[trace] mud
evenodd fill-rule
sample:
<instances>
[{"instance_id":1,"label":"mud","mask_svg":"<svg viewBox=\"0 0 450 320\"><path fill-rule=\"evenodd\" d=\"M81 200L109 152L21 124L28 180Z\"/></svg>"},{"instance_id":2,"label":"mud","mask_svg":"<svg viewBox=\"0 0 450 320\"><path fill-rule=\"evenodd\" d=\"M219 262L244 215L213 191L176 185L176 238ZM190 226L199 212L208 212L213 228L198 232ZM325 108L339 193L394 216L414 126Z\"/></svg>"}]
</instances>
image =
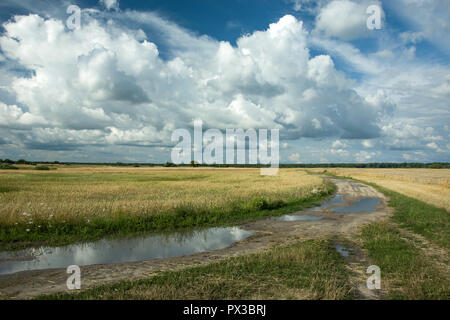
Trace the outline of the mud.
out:
<instances>
[{"instance_id":1,"label":"mud","mask_svg":"<svg viewBox=\"0 0 450 320\"><path fill-rule=\"evenodd\" d=\"M356 202L364 198L374 198L379 199L379 205L371 212L345 213L337 213L330 210L333 206L344 205L340 203L335 203L328 207L318 211L307 210L290 214L323 217L319 220L282 221L278 218L270 218L244 224L240 228L245 230L252 231L253 235L244 240L224 249L164 259L158 259L146 261L111 264L89 265L81 267L81 276L82 290L103 284L111 283L123 280L135 280L150 277L164 271L173 271L195 266L208 264L226 258L254 253L277 246L288 245L302 240L322 238L329 238L352 239L362 225L381 219L390 215L390 211L386 204L387 199L372 187L361 184L356 185L350 181L331 179L337 185L337 194L341 195L345 204ZM27 299L39 295L67 291L66 282L68 276L65 269L24 271L6 275L0 275L0 298L7 299ZM366 275L360 271L367 267L364 257L354 255L360 258L355 266L349 265L354 271L361 272L361 276L354 280L361 299L372 299L377 297L371 292L364 292Z\"/></svg>"}]
</instances>

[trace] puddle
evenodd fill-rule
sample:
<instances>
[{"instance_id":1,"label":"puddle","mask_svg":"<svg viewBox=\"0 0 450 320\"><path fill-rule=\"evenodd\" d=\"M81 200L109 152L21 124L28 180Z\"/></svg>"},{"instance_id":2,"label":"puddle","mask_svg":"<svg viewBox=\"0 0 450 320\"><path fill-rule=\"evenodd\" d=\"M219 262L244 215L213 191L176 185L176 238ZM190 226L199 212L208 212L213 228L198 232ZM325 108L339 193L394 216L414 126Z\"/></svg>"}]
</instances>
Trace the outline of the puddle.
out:
<instances>
[{"instance_id":1,"label":"puddle","mask_svg":"<svg viewBox=\"0 0 450 320\"><path fill-rule=\"evenodd\" d=\"M315 207L307 210L307 211L311 211L322 210L326 209L328 206L336 204L341 204L345 202L342 195L338 194L335 197L318 207Z\"/></svg>"},{"instance_id":2,"label":"puddle","mask_svg":"<svg viewBox=\"0 0 450 320\"><path fill-rule=\"evenodd\" d=\"M361 188L365 187L363 186L365 185L357 184L351 184L352 187Z\"/></svg>"},{"instance_id":3,"label":"puddle","mask_svg":"<svg viewBox=\"0 0 450 320\"><path fill-rule=\"evenodd\" d=\"M380 199L376 198L364 198L360 200L355 202L351 202L349 206L344 206L334 207L330 208L331 211L337 213L349 213L370 212L375 211L377 206L380 204Z\"/></svg>"},{"instance_id":4,"label":"puddle","mask_svg":"<svg viewBox=\"0 0 450 320\"><path fill-rule=\"evenodd\" d=\"M323 217L317 217L301 215L284 215L277 220L282 221L317 221L323 219Z\"/></svg>"},{"instance_id":5,"label":"puddle","mask_svg":"<svg viewBox=\"0 0 450 320\"><path fill-rule=\"evenodd\" d=\"M0 252L0 274L8 274L26 270L33 270L57 268L65 268L72 264L80 266L96 264L105 264L138 261L172 257L225 248L250 236L252 232L235 227L228 228L214 228L188 233L177 233L169 235L156 235L120 240L114 240L104 239L96 242L72 245L61 247L43 247L36 249L29 249L16 252Z\"/></svg>"},{"instance_id":6,"label":"puddle","mask_svg":"<svg viewBox=\"0 0 450 320\"><path fill-rule=\"evenodd\" d=\"M350 254L354 254L355 252L355 250L351 248L349 248L339 244L332 245L340 255L344 257L349 257Z\"/></svg>"}]
</instances>

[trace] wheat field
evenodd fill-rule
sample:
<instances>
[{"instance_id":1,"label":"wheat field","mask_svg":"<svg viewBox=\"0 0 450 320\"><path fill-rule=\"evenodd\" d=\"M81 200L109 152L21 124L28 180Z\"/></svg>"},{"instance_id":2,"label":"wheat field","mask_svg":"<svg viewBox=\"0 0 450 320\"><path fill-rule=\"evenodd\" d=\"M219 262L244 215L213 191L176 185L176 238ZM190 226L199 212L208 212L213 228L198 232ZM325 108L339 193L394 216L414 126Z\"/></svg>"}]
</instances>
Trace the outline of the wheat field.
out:
<instances>
[{"instance_id":1,"label":"wheat field","mask_svg":"<svg viewBox=\"0 0 450 320\"><path fill-rule=\"evenodd\" d=\"M42 172L31 170L26 166L21 166L20 170L8 171L0 170L0 224L7 225L26 222L31 224L35 221L69 221L84 220L88 222L93 217L107 217L118 211L124 212L128 215L171 213L177 206L190 206L196 208L228 208L237 203L245 202L255 197L262 196L269 200L282 200L287 201L320 192L324 187L322 178L309 175L305 172L297 169L280 170L277 176L261 176L259 169L224 168L220 169L200 168L125 167L111 166L54 165L58 169Z\"/></svg>"},{"instance_id":2,"label":"wheat field","mask_svg":"<svg viewBox=\"0 0 450 320\"><path fill-rule=\"evenodd\" d=\"M435 206L443 208L450 212L450 169L381 169L337 168L328 168L326 169L314 169L310 171L321 172L325 170L331 173L341 176L346 176L374 183L378 185L400 193L404 195L418 199Z\"/></svg>"}]
</instances>

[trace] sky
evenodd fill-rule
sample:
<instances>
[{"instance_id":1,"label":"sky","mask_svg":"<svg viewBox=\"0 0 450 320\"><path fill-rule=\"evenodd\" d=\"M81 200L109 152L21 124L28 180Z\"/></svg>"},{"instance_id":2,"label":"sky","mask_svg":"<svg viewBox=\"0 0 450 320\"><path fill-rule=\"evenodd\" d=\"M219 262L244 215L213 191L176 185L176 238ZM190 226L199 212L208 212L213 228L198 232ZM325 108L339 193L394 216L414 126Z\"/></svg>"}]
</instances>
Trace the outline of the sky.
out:
<instances>
[{"instance_id":1,"label":"sky","mask_svg":"<svg viewBox=\"0 0 450 320\"><path fill-rule=\"evenodd\" d=\"M175 142L170 139L174 130L181 128L192 129L194 120L202 120L204 129L280 129L280 163L449 162L450 151L450 0L398 0L394 1L342 0L188 0L133 1L129 0L1 0L0 8L0 158L40 161L162 163L168 161ZM369 29L367 8L373 4L380 9L381 28ZM81 8L79 25L73 25L74 11L67 12L71 4Z\"/></svg>"}]
</instances>

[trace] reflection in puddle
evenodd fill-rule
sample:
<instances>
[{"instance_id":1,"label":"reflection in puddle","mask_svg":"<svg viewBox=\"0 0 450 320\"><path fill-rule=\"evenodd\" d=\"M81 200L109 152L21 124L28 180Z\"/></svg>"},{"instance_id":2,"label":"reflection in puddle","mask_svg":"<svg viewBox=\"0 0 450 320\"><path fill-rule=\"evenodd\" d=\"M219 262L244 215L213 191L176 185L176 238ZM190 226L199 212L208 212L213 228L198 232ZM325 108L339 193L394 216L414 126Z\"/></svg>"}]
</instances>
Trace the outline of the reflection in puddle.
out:
<instances>
[{"instance_id":1,"label":"reflection in puddle","mask_svg":"<svg viewBox=\"0 0 450 320\"><path fill-rule=\"evenodd\" d=\"M342 206L330 208L332 212L341 213L349 213L370 212L375 211L377 206L380 204L380 199L376 198L364 198L360 200L355 202L351 202L349 206Z\"/></svg>"},{"instance_id":2,"label":"reflection in puddle","mask_svg":"<svg viewBox=\"0 0 450 320\"><path fill-rule=\"evenodd\" d=\"M154 235L129 239L119 240L104 239L96 242L58 247L42 247L38 249L30 249L17 252L0 252L0 274L7 274L25 270L32 270L56 268L65 268L71 265L81 266L86 265L116 263L147 260L179 256L212 250L217 250L225 248L236 242L244 240L251 235L250 231L243 230L236 227L230 228L213 228L201 231L196 231L188 234L184 233L177 233L169 235Z\"/></svg>"},{"instance_id":3,"label":"reflection in puddle","mask_svg":"<svg viewBox=\"0 0 450 320\"><path fill-rule=\"evenodd\" d=\"M315 207L311 209L310 209L306 211L311 211L322 210L326 209L328 206L336 204L340 204L344 203L344 200L342 195L338 194L333 198L322 205L318 207Z\"/></svg>"},{"instance_id":4,"label":"reflection in puddle","mask_svg":"<svg viewBox=\"0 0 450 320\"><path fill-rule=\"evenodd\" d=\"M355 252L355 250L351 248L349 248L339 244L336 244L333 246L340 255L344 257L348 257L350 254L354 254Z\"/></svg>"},{"instance_id":5,"label":"reflection in puddle","mask_svg":"<svg viewBox=\"0 0 450 320\"><path fill-rule=\"evenodd\" d=\"M277 220L282 221L317 221L323 219L323 217L317 217L301 215L284 215Z\"/></svg>"}]
</instances>

